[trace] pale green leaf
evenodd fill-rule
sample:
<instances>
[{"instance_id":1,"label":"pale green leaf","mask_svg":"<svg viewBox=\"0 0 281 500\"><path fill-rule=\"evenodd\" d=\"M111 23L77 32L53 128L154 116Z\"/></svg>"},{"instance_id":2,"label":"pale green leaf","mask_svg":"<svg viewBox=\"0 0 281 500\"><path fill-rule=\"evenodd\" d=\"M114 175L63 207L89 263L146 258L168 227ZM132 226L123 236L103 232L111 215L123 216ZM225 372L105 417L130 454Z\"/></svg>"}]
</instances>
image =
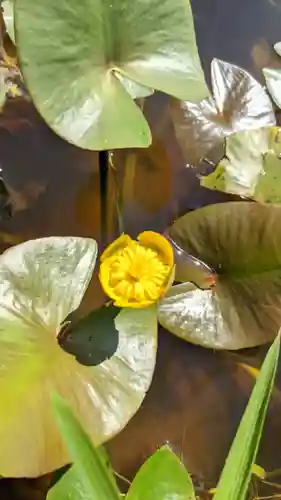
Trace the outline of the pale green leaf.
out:
<instances>
[{"instance_id":1,"label":"pale green leaf","mask_svg":"<svg viewBox=\"0 0 281 500\"><path fill-rule=\"evenodd\" d=\"M122 310L114 320L119 340L117 350L111 358L96 366L83 366L72 356L63 351L58 342L57 336L66 317L78 307L92 275L97 253L97 244L91 239L68 237L64 238L48 238L30 241L10 249L0 257L0 278L1 284L0 307L0 396L2 408L0 416L0 475L13 477L38 476L65 465L69 459L54 421L49 400L50 391L56 391L67 401L95 443L99 445L121 430L139 407L150 384L155 364L157 324L155 307L142 311ZM28 460L24 459L28 449Z\"/></svg>"},{"instance_id":2,"label":"pale green leaf","mask_svg":"<svg viewBox=\"0 0 281 500\"><path fill-rule=\"evenodd\" d=\"M214 500L245 500L247 495L253 467L258 450L270 397L272 392L279 359L280 345L280 336L278 336L268 352L262 367L248 404L239 426L237 433L233 442L224 467L214 498Z\"/></svg>"},{"instance_id":3,"label":"pale green leaf","mask_svg":"<svg viewBox=\"0 0 281 500\"><path fill-rule=\"evenodd\" d=\"M263 72L268 90L272 98L278 107L281 108L281 69L269 68L265 68L264 67ZM281 55L281 42L279 42L274 45L274 48L276 52L280 57Z\"/></svg>"},{"instance_id":4,"label":"pale green leaf","mask_svg":"<svg viewBox=\"0 0 281 500\"><path fill-rule=\"evenodd\" d=\"M272 98L276 104L280 109L281 105L281 70L279 69L270 68L266 68L262 70L265 78L268 90Z\"/></svg>"},{"instance_id":5,"label":"pale green leaf","mask_svg":"<svg viewBox=\"0 0 281 500\"><path fill-rule=\"evenodd\" d=\"M14 22L14 13L13 8L14 10L13 4L14 4L13 0L4 0L2 3L3 12L3 16L6 29L9 36L13 43L15 44Z\"/></svg>"},{"instance_id":6,"label":"pale green leaf","mask_svg":"<svg viewBox=\"0 0 281 500\"><path fill-rule=\"evenodd\" d=\"M46 121L57 133L69 141L83 148L97 150L130 147L147 147L151 141L149 127L140 110L126 91L116 75L117 72L144 87L159 90L176 97L197 102L206 97L208 93L197 50L190 0L149 0L141 0L133 3L129 0L114 1L110 0L82 0L78 2L74 0L17 0L15 14L16 35L21 67L25 81L35 104Z\"/></svg>"},{"instance_id":7,"label":"pale green leaf","mask_svg":"<svg viewBox=\"0 0 281 500\"><path fill-rule=\"evenodd\" d=\"M137 99L146 97L152 95L154 92L154 90L147 87L141 85L135 82L124 75L117 71L115 71L115 75L119 80L128 93L130 94L133 99Z\"/></svg>"},{"instance_id":8,"label":"pale green leaf","mask_svg":"<svg viewBox=\"0 0 281 500\"><path fill-rule=\"evenodd\" d=\"M262 203L268 202L273 203L281 203L281 170L280 147L280 129L276 127L265 128L235 133L230 136L226 139L226 155L217 166L215 170L210 174L201 178L201 185L206 188L223 191L252 199Z\"/></svg>"}]
</instances>

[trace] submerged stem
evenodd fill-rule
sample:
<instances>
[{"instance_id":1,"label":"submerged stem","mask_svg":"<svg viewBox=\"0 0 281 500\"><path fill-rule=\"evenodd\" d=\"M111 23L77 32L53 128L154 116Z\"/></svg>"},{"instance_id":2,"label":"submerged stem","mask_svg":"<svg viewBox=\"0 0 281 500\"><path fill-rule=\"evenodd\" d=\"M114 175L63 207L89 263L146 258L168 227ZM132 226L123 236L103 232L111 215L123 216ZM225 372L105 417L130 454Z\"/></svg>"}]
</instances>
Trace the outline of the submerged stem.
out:
<instances>
[{"instance_id":1,"label":"submerged stem","mask_svg":"<svg viewBox=\"0 0 281 500\"><path fill-rule=\"evenodd\" d=\"M101 223L101 244L107 247L108 241L107 206L108 177L109 163L109 152L106 150L99 152L99 164L100 186L100 201L101 217L100 215Z\"/></svg>"}]
</instances>

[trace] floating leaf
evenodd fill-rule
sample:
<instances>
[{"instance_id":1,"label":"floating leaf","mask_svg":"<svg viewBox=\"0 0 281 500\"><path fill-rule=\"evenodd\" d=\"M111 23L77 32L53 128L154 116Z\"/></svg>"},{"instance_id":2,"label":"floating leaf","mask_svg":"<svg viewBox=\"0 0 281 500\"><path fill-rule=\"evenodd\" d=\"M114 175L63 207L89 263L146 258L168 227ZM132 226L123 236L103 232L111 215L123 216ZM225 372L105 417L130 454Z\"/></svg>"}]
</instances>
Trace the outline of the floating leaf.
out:
<instances>
[{"instance_id":1,"label":"floating leaf","mask_svg":"<svg viewBox=\"0 0 281 500\"><path fill-rule=\"evenodd\" d=\"M4 0L2 3L3 15L5 26L8 34L13 43L15 44L14 23L14 13L13 0Z\"/></svg>"},{"instance_id":2,"label":"floating leaf","mask_svg":"<svg viewBox=\"0 0 281 500\"><path fill-rule=\"evenodd\" d=\"M269 97L264 89L251 75L241 68L217 59L213 59L211 67L211 72L213 96L197 104L185 102L174 101L171 107L176 136L187 160L193 164L198 164L208 151L219 145L223 145L223 139L233 132L254 129L271 125L275 125L276 121L273 108Z\"/></svg>"},{"instance_id":3,"label":"floating leaf","mask_svg":"<svg viewBox=\"0 0 281 500\"><path fill-rule=\"evenodd\" d=\"M142 98L152 95L154 92L154 90L144 86L140 85L127 77L126 77L117 71L114 73L128 93L130 94L133 99Z\"/></svg>"},{"instance_id":4,"label":"floating leaf","mask_svg":"<svg viewBox=\"0 0 281 500\"><path fill-rule=\"evenodd\" d=\"M281 228L280 223L281 207L247 202L233 202L208 206L188 214L176 221L170 230L171 237L183 250L204 262L217 273L215 286L208 290L201 290L195 287L186 289L179 287L173 287L161 303L159 309L159 321L167 329L178 336L193 343L216 349L239 349L263 344L274 339L279 330L281 322Z\"/></svg>"},{"instance_id":5,"label":"floating leaf","mask_svg":"<svg viewBox=\"0 0 281 500\"><path fill-rule=\"evenodd\" d=\"M241 421L236 435L227 458L214 498L214 500L245 500L247 497L250 481L264 425L265 419L270 397L273 389L278 364L280 348L280 337L279 335L269 350L262 366L261 371L256 383Z\"/></svg>"},{"instance_id":6,"label":"floating leaf","mask_svg":"<svg viewBox=\"0 0 281 500\"><path fill-rule=\"evenodd\" d=\"M220 186L222 190L231 193L238 194L242 196L252 196L259 177L263 170L263 155L269 150L268 138L270 129L266 128L261 129L239 132L233 134L226 139L226 150L225 157L218 165L213 173L201 179L201 185L210 189L214 189L213 182L217 185L217 176L220 180Z\"/></svg>"},{"instance_id":7,"label":"floating leaf","mask_svg":"<svg viewBox=\"0 0 281 500\"><path fill-rule=\"evenodd\" d=\"M188 0L163 1L153 0L141 0L133 3L129 0L112 1L86 0L48 0L20 0L15 13L16 36L23 75L35 104L45 120L57 133L69 141L83 148L97 150L120 148L135 146L146 147L151 143L150 129L141 112L117 77L116 72L143 86L165 92L179 98L199 101L205 98L208 93L197 50L191 7Z\"/></svg>"},{"instance_id":8,"label":"floating leaf","mask_svg":"<svg viewBox=\"0 0 281 500\"><path fill-rule=\"evenodd\" d=\"M209 189L213 189L250 198L261 203L281 203L281 176L280 135L281 129L273 127L241 132L237 132L226 139L226 155L211 174L201 178L201 186Z\"/></svg>"},{"instance_id":9,"label":"floating leaf","mask_svg":"<svg viewBox=\"0 0 281 500\"><path fill-rule=\"evenodd\" d=\"M272 98L279 108L281 108L281 69L269 68L264 68L263 71L267 86L269 92ZM281 42L279 42L274 45L274 48L278 55L281 56Z\"/></svg>"},{"instance_id":10,"label":"floating leaf","mask_svg":"<svg viewBox=\"0 0 281 500\"><path fill-rule=\"evenodd\" d=\"M105 463L103 452L99 449L95 449L88 436L68 405L60 397L56 396L53 398L56 417L61 432L74 465L50 491L47 496L47 500L117 500L121 498L116 484L113 475Z\"/></svg>"},{"instance_id":11,"label":"floating leaf","mask_svg":"<svg viewBox=\"0 0 281 500\"><path fill-rule=\"evenodd\" d=\"M83 366L59 346L57 338L66 317L78 307L92 275L97 253L97 244L91 239L68 237L64 238L48 238L30 241L9 249L0 258L1 295L0 300L0 397L1 401L0 428L1 449L0 454L0 475L13 477L38 476L63 466L68 462L68 457L54 421L49 399L50 391L57 391L69 404L97 446L122 429L138 408L150 384L155 364L157 320L155 308L138 311L122 310L114 320L119 337L118 349L112 357L98 366L91 367ZM24 459L28 449L28 460Z\"/></svg>"},{"instance_id":12,"label":"floating leaf","mask_svg":"<svg viewBox=\"0 0 281 500\"><path fill-rule=\"evenodd\" d=\"M207 176L201 178L201 185L206 188L218 190L254 199L255 201L262 202L281 203L281 182L280 129L275 127L254 130L235 133L226 139L226 157L219 163L214 171ZM278 139L272 140L273 136Z\"/></svg>"},{"instance_id":13,"label":"floating leaf","mask_svg":"<svg viewBox=\"0 0 281 500\"><path fill-rule=\"evenodd\" d=\"M163 446L150 457L140 469L136 475L131 486L126 496L126 500L189 500L196 500L195 493L191 479L183 464L176 455L172 452L168 446Z\"/></svg>"}]
</instances>

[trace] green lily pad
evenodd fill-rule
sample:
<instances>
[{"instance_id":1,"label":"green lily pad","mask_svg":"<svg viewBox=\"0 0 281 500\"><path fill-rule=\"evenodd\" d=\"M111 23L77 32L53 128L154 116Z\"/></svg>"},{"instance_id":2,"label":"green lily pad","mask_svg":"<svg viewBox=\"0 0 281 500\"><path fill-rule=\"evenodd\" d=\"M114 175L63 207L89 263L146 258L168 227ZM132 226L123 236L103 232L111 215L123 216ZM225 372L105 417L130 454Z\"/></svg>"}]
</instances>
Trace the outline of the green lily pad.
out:
<instances>
[{"instance_id":1,"label":"green lily pad","mask_svg":"<svg viewBox=\"0 0 281 500\"><path fill-rule=\"evenodd\" d=\"M226 157L219 163L214 171L210 174L201 178L201 186L214 190L218 190L250 198L261 203L281 203L281 168L280 145L280 129L275 127L254 130L235 133L226 139Z\"/></svg>"},{"instance_id":2,"label":"green lily pad","mask_svg":"<svg viewBox=\"0 0 281 500\"><path fill-rule=\"evenodd\" d=\"M147 97L153 95L154 91L154 90L147 87L141 85L126 77L119 72L115 70L115 75L119 80L122 84L126 91L130 94L133 99L137 99Z\"/></svg>"},{"instance_id":3,"label":"green lily pad","mask_svg":"<svg viewBox=\"0 0 281 500\"><path fill-rule=\"evenodd\" d=\"M199 103L181 102L173 99L171 106L171 110L176 136L186 160L196 166L208 152L223 145L224 139L232 133L277 124L271 100L263 86L242 68L215 58L211 65L212 95L207 99Z\"/></svg>"},{"instance_id":4,"label":"green lily pad","mask_svg":"<svg viewBox=\"0 0 281 500\"><path fill-rule=\"evenodd\" d=\"M120 431L139 407L150 384L154 368L156 352L157 316L155 307L142 311L121 310L114 320L119 338L118 349L110 359L97 366L84 366L60 347L57 338L65 319L78 307L91 278L97 256L97 246L94 240L70 237L62 238L57 237L30 241L9 249L0 258L0 278L1 284L0 309L0 398L1 402L0 425L0 475L16 477L38 476L65 465L69 459L54 421L50 403L50 391L56 391L67 401L93 440L98 445Z\"/></svg>"},{"instance_id":5,"label":"green lily pad","mask_svg":"<svg viewBox=\"0 0 281 500\"><path fill-rule=\"evenodd\" d=\"M128 0L82 0L78 2L74 0L19 0L15 12L15 24L20 63L25 81L37 108L52 129L67 140L83 148L97 150L130 147L147 147L151 141L150 129L140 110L117 77L116 72L143 86L170 94L178 98L199 101L206 97L208 93L197 50L191 7L188 0L162 1L156 0L132 2Z\"/></svg>"},{"instance_id":6,"label":"green lily pad","mask_svg":"<svg viewBox=\"0 0 281 500\"><path fill-rule=\"evenodd\" d=\"M2 3L3 15L5 26L8 34L13 43L15 44L14 22L14 13L13 8L14 10L14 4L13 0L4 0Z\"/></svg>"},{"instance_id":7,"label":"green lily pad","mask_svg":"<svg viewBox=\"0 0 281 500\"><path fill-rule=\"evenodd\" d=\"M274 339L279 331L281 320L281 228L280 223L281 207L274 205L262 205L250 202L232 202L209 206L190 213L177 220L170 229L171 238L184 250L205 263L217 272L216 285L207 290L201 290L190 284L173 287L162 301L159 308L159 321L167 329L178 336L193 343L216 349L239 349L261 345Z\"/></svg>"}]
</instances>

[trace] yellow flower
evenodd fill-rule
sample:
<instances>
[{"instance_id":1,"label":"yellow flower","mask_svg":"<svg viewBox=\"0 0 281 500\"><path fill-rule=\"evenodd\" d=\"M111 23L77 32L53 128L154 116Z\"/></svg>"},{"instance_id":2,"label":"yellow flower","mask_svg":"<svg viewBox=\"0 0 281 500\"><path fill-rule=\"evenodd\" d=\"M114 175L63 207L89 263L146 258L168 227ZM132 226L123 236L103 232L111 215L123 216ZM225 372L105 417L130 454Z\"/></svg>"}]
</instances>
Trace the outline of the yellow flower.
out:
<instances>
[{"instance_id":1,"label":"yellow flower","mask_svg":"<svg viewBox=\"0 0 281 500\"><path fill-rule=\"evenodd\" d=\"M167 289L172 283L174 275L174 260L172 247L166 238L159 234L151 231L147 231L140 234L136 240L132 240L128 235L122 235L109 245L102 255L99 277L104 290L109 297L114 300L114 305L118 307L123 307L142 308L151 305L164 295Z\"/></svg>"}]
</instances>

